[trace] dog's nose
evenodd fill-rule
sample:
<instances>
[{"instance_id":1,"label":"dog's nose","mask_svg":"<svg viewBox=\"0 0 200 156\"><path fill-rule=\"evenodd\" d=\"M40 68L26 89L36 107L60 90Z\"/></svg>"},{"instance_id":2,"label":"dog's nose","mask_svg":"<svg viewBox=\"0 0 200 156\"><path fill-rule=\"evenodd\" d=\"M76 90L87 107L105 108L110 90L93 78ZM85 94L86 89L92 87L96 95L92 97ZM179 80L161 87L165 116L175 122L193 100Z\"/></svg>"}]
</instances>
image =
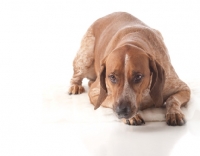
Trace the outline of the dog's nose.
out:
<instances>
[{"instance_id":1,"label":"dog's nose","mask_svg":"<svg viewBox=\"0 0 200 156\"><path fill-rule=\"evenodd\" d=\"M124 118L128 118L130 115L131 111L131 107L129 102L124 102L120 103L116 108L116 111L115 111L117 114L119 119Z\"/></svg>"}]
</instances>

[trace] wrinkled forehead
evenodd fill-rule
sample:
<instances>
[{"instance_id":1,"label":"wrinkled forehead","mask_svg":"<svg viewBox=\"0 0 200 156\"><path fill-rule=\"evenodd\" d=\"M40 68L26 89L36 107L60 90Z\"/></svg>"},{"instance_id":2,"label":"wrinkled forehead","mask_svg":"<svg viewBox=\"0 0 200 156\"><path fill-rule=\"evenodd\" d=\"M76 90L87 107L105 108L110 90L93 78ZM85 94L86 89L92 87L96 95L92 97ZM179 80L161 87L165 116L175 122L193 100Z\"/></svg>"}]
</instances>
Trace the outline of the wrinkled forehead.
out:
<instances>
[{"instance_id":1,"label":"wrinkled forehead","mask_svg":"<svg viewBox=\"0 0 200 156\"><path fill-rule=\"evenodd\" d=\"M144 52L139 49L135 48L122 48L124 49L119 49L110 53L108 57L107 58L106 63L107 71L109 72L124 71L125 68L131 71L140 72L146 72L147 68L148 70L147 66L149 65L149 61L148 57Z\"/></svg>"}]
</instances>

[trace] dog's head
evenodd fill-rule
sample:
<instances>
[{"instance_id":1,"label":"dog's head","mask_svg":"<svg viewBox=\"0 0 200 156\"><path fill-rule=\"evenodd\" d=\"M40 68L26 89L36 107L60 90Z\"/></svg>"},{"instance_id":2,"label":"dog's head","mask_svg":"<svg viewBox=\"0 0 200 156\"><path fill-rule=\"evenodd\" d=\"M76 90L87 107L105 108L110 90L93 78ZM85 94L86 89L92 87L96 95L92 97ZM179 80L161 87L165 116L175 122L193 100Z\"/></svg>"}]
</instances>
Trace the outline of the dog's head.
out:
<instances>
[{"instance_id":1,"label":"dog's head","mask_svg":"<svg viewBox=\"0 0 200 156\"><path fill-rule=\"evenodd\" d=\"M118 116L120 118L129 118L136 114L140 107L140 104L143 96L149 92L152 99L155 104L155 106L159 106L163 104L162 90L163 90L165 79L165 74L163 69L155 59L151 56L147 54L141 49L137 47L130 45L126 45L116 49L103 59L101 68L100 77L100 94L97 102L95 108L96 110L100 106L107 96L111 96L112 102L112 106L114 111Z\"/></svg>"}]
</instances>

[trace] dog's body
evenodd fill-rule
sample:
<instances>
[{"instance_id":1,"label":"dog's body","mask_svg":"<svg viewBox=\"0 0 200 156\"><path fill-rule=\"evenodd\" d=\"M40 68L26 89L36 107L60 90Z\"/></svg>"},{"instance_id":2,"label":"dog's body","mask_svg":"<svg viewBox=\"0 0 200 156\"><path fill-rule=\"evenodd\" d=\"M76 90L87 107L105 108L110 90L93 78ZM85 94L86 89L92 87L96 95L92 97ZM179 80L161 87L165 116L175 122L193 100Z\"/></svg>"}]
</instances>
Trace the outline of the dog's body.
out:
<instances>
[{"instance_id":1,"label":"dog's body","mask_svg":"<svg viewBox=\"0 0 200 156\"><path fill-rule=\"evenodd\" d=\"M149 27L138 19L127 13L120 12L111 14L99 19L93 23L84 36L79 50L73 64L74 68L74 74L71 80L71 86L69 90L69 94L77 94L82 93L84 89L81 84L83 78L88 78L90 87L89 92L89 97L92 104L97 108L101 105L105 107L112 108L119 118L125 118L126 124L139 125L145 123L141 117L137 112L151 107L166 107L166 121L168 125L182 125L185 123L184 116L182 113L180 108L188 102L190 98L190 89L185 83L181 81L175 72L171 64L167 49L164 44L161 34L156 30Z\"/></svg>"}]
</instances>

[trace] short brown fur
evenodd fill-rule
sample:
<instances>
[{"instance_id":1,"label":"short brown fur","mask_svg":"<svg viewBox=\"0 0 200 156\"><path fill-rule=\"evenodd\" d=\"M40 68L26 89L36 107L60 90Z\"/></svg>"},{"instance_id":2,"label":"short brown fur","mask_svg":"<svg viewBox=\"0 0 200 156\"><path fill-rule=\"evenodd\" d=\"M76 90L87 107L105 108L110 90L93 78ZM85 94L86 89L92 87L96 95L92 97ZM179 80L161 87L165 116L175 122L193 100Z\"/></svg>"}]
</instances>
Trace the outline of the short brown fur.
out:
<instances>
[{"instance_id":1,"label":"short brown fur","mask_svg":"<svg viewBox=\"0 0 200 156\"><path fill-rule=\"evenodd\" d=\"M159 31L151 28L130 14L122 12L118 12L106 16L99 19L93 23L84 36L79 50L74 60L74 74L71 80L71 86L69 90L69 94L79 94L85 91L82 85L82 79L87 77L90 81L89 82L90 89L88 94L91 102L95 107L96 110L100 105L107 107L112 108L119 118L125 118L125 123L133 125L139 125L144 124L144 121L138 113L139 110L143 110L152 107L166 107L166 121L168 125L183 125L185 122L184 116L180 108L185 105L186 105L190 98L190 89L184 82L180 80L171 64L170 58L162 37Z\"/></svg>"}]
</instances>

